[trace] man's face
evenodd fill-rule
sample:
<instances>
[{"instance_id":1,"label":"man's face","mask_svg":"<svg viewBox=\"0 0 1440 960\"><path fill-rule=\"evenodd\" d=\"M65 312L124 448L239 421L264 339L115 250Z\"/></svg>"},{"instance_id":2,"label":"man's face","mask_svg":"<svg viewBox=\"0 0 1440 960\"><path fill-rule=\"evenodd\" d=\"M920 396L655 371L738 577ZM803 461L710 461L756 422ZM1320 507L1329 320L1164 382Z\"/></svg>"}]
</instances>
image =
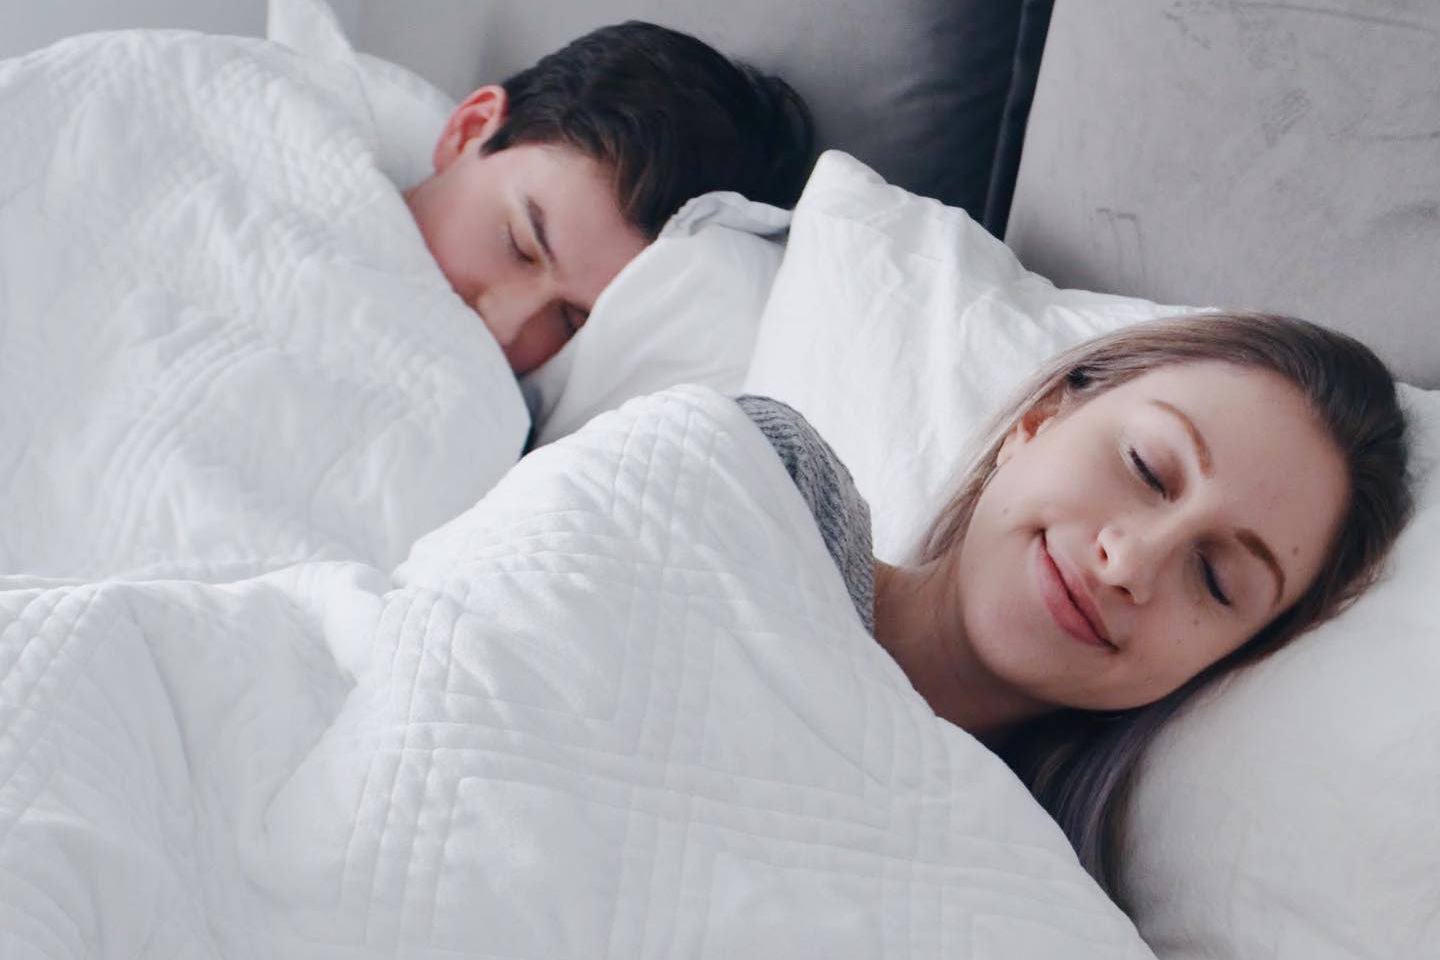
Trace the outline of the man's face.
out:
<instances>
[{"instance_id":1,"label":"man's face","mask_svg":"<svg viewBox=\"0 0 1440 960\"><path fill-rule=\"evenodd\" d=\"M503 118L503 89L489 86L478 91L457 110L435 150L436 174L406 192L406 201L434 258L457 294L478 313L502 347L516 375L527 373L555 354L587 318L599 293L649 242L623 219L608 169L578 151L559 145L521 144L484 156L479 148Z\"/></svg>"}]
</instances>

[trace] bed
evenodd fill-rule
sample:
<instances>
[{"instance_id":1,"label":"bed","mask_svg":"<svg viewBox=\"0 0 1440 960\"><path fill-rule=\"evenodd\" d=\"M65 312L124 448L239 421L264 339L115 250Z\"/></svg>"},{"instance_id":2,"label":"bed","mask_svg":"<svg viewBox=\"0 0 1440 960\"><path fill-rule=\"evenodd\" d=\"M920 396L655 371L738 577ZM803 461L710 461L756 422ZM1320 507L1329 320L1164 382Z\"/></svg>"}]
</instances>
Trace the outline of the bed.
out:
<instances>
[{"instance_id":1,"label":"bed","mask_svg":"<svg viewBox=\"0 0 1440 960\"><path fill-rule=\"evenodd\" d=\"M1337 4L944 2L701 5L658 2L359 4L351 39L318 0L271 0L268 39L157 32L87 35L0 65L0 466L8 520L0 534L0 948L3 957L974 957L978 958L1427 957L1439 945L1440 631L1429 596L1440 569L1440 348L1435 334L1440 18L1423 0ZM992 405L1053 349L1122 324L1207 304L1301 312L1366 338L1408 382L1420 507L1382 584L1342 617L1186 710L1149 754L1133 803L1120 910L1084 872L1056 827L997 758L933 714L859 622L803 499L729 395L772 394L802 410L845 460L872 508L879 556L904 556ZM423 175L431 139L455 98L595 25L634 16L672 24L788 76L815 107L824 152L793 214L725 194L698 198L608 288L581 334L520 385L430 261L395 189Z\"/></svg>"}]
</instances>

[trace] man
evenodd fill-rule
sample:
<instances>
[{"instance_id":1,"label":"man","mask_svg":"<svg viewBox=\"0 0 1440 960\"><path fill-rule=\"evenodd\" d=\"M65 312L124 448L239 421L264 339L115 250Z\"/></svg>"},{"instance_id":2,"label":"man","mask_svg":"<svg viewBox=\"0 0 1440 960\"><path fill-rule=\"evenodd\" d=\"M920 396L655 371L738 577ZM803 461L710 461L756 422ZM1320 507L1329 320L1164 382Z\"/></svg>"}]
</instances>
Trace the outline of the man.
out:
<instances>
[{"instance_id":1,"label":"man","mask_svg":"<svg viewBox=\"0 0 1440 960\"><path fill-rule=\"evenodd\" d=\"M481 86L453 112L434 150L435 174L406 192L406 199L429 248L457 294L476 310L499 342L517 376L534 369L559 350L586 320L598 294L658 233L668 218L689 198L713 190L733 190L760 201L791 207L797 198L812 160L813 126L804 101L782 81L733 62L696 38L648 23L630 22L590 32L500 85Z\"/></svg>"}]
</instances>

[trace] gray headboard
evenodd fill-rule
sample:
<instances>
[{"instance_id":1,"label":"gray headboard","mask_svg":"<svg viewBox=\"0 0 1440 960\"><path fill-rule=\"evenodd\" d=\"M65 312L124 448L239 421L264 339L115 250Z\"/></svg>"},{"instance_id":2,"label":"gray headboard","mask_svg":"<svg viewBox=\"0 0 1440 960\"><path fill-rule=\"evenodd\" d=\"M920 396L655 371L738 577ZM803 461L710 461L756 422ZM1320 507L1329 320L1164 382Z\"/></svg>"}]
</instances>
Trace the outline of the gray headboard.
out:
<instances>
[{"instance_id":1,"label":"gray headboard","mask_svg":"<svg viewBox=\"0 0 1440 960\"><path fill-rule=\"evenodd\" d=\"M784 76L813 106L820 146L847 149L894 183L966 208L976 219L984 219L989 198L992 218L1001 216L1008 203L1034 68L1014 82L1017 48L1022 47L1022 24L1029 47L1038 51L1051 0L660 0L415 0L401 5L383 0L361 0L358 11L358 46L410 67L458 97L482 83L498 81L594 27L627 19L649 20L691 33L731 55ZM992 168L998 152L1003 168L992 190ZM1000 148L1002 120L1010 139Z\"/></svg>"},{"instance_id":2,"label":"gray headboard","mask_svg":"<svg viewBox=\"0 0 1440 960\"><path fill-rule=\"evenodd\" d=\"M1382 354L1402 378L1426 387L1440 387L1440 0L1328 0L1324 3L1230 2L1223 0L1057 0L1031 111L1006 238L1027 266L1063 285L1142 295L1165 302L1265 309L1295 314L1354 333Z\"/></svg>"}]
</instances>

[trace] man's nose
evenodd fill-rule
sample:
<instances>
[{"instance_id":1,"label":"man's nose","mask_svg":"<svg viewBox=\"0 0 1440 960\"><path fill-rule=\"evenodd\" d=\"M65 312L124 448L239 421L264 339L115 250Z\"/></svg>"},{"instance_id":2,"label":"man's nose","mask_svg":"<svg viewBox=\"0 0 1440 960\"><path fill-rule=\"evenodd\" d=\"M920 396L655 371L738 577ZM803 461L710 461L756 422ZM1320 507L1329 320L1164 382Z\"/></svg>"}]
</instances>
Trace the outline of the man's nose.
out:
<instances>
[{"instance_id":1,"label":"man's nose","mask_svg":"<svg viewBox=\"0 0 1440 960\"><path fill-rule=\"evenodd\" d=\"M472 305L501 346L509 346L517 342L522 332L531 319L541 313L550 299L550 293L544 284L529 281L521 283L499 284L489 287L476 297Z\"/></svg>"}]
</instances>

